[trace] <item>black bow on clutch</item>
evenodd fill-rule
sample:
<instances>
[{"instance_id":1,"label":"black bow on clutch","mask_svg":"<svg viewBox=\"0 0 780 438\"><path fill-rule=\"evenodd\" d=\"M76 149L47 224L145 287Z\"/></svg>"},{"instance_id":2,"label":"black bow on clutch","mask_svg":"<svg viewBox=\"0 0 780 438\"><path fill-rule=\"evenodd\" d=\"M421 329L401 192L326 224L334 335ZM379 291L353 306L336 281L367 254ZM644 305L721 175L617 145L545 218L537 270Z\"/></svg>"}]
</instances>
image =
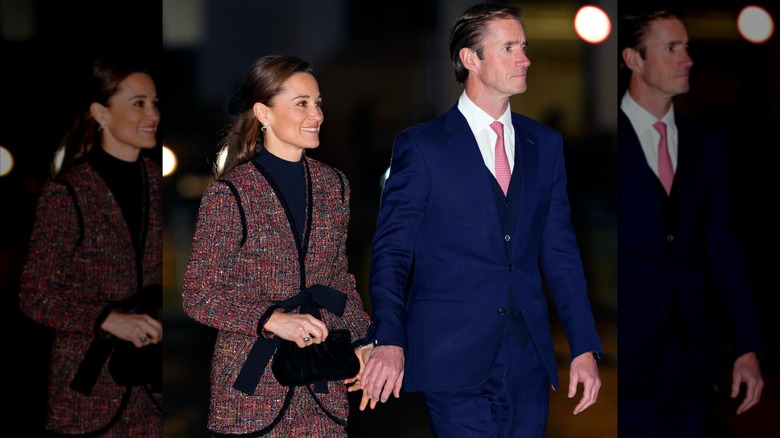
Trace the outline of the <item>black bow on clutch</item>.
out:
<instances>
[{"instance_id":1,"label":"black bow on clutch","mask_svg":"<svg viewBox=\"0 0 780 438\"><path fill-rule=\"evenodd\" d=\"M109 360L109 371L116 384L123 386L133 386L151 384L153 392L162 392L162 343L137 348L132 343L113 337L108 338L96 337L90 345L69 387L89 396L105 363ZM116 302L106 308L104 314L114 310L118 310L140 314L147 314L156 318L162 306L162 285L150 285L140 290L135 294L127 299Z\"/></svg>"},{"instance_id":2,"label":"black bow on clutch","mask_svg":"<svg viewBox=\"0 0 780 438\"><path fill-rule=\"evenodd\" d=\"M351 339L344 343L344 333L337 332L333 339L329 336L324 343L310 346L302 349L293 343L276 337L269 339L262 336L262 325L258 324L258 337L248 355L233 385L234 388L248 394L253 394L268 363L282 343L292 343L279 350L283 357L277 359L285 362L283 367L281 361L274 371L287 383L298 384L309 380L300 374L302 372L306 375L335 376L327 363L333 364L335 368L347 367L341 371L348 374L354 370L353 376L359 371L359 363L351 346ZM325 308L337 316L342 316L346 303L347 295L328 286L317 284L301 290L299 294L286 300L278 302L266 311L266 315L279 307L287 311L300 307L301 313L307 313L321 320L320 308ZM324 380L315 380L315 392L327 393L327 386ZM313 359L309 356L319 354L326 359ZM318 361L322 363L321 367L311 363ZM310 372L302 371L302 367L307 367ZM291 377L293 373L297 373L297 377ZM357 363L357 370L353 367Z\"/></svg>"}]
</instances>

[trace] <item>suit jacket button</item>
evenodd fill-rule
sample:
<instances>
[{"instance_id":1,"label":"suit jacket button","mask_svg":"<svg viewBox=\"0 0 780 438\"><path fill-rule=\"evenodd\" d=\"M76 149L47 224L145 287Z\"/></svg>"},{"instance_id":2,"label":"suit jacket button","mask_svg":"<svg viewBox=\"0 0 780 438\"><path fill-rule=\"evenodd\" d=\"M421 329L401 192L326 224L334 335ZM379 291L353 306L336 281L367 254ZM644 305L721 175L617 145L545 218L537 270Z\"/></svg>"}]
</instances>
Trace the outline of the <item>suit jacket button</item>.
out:
<instances>
[{"instance_id":1,"label":"suit jacket button","mask_svg":"<svg viewBox=\"0 0 780 438\"><path fill-rule=\"evenodd\" d=\"M498 308L497 312L499 316L503 316L505 312L506 311L502 308Z\"/></svg>"},{"instance_id":2,"label":"suit jacket button","mask_svg":"<svg viewBox=\"0 0 780 438\"><path fill-rule=\"evenodd\" d=\"M507 270L509 271L512 271L513 267L512 264L510 264L507 266Z\"/></svg>"},{"instance_id":3,"label":"suit jacket button","mask_svg":"<svg viewBox=\"0 0 780 438\"><path fill-rule=\"evenodd\" d=\"M510 235L506 235L505 234L504 239L506 242L510 241L511 237Z\"/></svg>"},{"instance_id":4,"label":"suit jacket button","mask_svg":"<svg viewBox=\"0 0 780 438\"><path fill-rule=\"evenodd\" d=\"M667 234L667 240L668 242L672 242L674 239L674 238L673 234L669 234L668 236Z\"/></svg>"}]
</instances>

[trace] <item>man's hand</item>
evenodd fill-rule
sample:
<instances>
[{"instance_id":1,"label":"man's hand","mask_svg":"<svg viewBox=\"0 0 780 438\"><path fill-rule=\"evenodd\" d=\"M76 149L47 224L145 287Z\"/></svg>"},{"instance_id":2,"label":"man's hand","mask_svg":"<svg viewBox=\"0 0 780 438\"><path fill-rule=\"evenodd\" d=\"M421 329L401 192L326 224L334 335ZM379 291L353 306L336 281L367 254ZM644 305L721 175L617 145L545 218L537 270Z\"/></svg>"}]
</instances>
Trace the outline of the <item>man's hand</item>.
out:
<instances>
[{"instance_id":1,"label":"man's hand","mask_svg":"<svg viewBox=\"0 0 780 438\"><path fill-rule=\"evenodd\" d=\"M571 362L569 379L568 398L572 398L576 395L578 383L583 383L583 395L580 401L575 407L573 413L576 415L596 403L601 383L595 358L591 352L587 352L575 357Z\"/></svg>"},{"instance_id":2,"label":"man's hand","mask_svg":"<svg viewBox=\"0 0 780 438\"><path fill-rule=\"evenodd\" d=\"M738 415L743 413L758 403L764 386L764 382L761 374L759 360L754 352L749 352L737 358L734 363L733 369L731 397L736 398L739 394L741 383L746 384L746 393L744 399L737 409L736 414Z\"/></svg>"},{"instance_id":3,"label":"man's hand","mask_svg":"<svg viewBox=\"0 0 780 438\"><path fill-rule=\"evenodd\" d=\"M404 361L404 353L402 348L397 346L385 345L374 347L361 378L361 386L363 390L363 396L359 409L364 410L369 401L371 410L376 406L377 401L386 402L391 393L399 399L403 379Z\"/></svg>"}]
</instances>

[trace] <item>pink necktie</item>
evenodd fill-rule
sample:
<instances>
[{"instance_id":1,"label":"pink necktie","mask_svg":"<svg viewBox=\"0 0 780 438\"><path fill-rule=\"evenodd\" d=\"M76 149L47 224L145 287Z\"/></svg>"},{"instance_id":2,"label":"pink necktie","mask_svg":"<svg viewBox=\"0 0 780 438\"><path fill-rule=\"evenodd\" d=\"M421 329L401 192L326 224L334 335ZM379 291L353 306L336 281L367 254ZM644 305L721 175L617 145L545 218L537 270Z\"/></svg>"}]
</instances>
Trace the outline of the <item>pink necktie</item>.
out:
<instances>
[{"instance_id":1,"label":"pink necktie","mask_svg":"<svg viewBox=\"0 0 780 438\"><path fill-rule=\"evenodd\" d=\"M658 177L666 191L668 196L670 193L674 176L674 172L667 144L667 136L666 123L659 121L652 126L660 133L660 138L658 150Z\"/></svg>"},{"instance_id":2,"label":"pink necktie","mask_svg":"<svg viewBox=\"0 0 780 438\"><path fill-rule=\"evenodd\" d=\"M504 144L503 130L503 126L501 122L495 121L490 126L498 135L495 147L495 175L498 182L503 191L504 195L506 195L510 179L511 179L511 172Z\"/></svg>"}]
</instances>

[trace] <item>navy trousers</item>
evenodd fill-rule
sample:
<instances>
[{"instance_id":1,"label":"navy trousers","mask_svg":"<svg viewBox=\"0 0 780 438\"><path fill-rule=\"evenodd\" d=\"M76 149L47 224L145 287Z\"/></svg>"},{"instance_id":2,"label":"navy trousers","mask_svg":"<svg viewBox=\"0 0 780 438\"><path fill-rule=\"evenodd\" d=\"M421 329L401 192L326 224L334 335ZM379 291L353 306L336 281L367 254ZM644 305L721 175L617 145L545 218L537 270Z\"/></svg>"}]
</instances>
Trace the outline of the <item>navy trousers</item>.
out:
<instances>
[{"instance_id":1,"label":"navy trousers","mask_svg":"<svg viewBox=\"0 0 780 438\"><path fill-rule=\"evenodd\" d=\"M533 343L523 346L511 329L507 328L502 346L495 361L495 365L488 379L480 386L466 390L435 392L424 392L423 396L434 435L443 438L489 437L502 438L531 438L544 436L549 410L550 385L549 379ZM454 364L443 364L443 366L458 366Z\"/></svg>"}]
</instances>

